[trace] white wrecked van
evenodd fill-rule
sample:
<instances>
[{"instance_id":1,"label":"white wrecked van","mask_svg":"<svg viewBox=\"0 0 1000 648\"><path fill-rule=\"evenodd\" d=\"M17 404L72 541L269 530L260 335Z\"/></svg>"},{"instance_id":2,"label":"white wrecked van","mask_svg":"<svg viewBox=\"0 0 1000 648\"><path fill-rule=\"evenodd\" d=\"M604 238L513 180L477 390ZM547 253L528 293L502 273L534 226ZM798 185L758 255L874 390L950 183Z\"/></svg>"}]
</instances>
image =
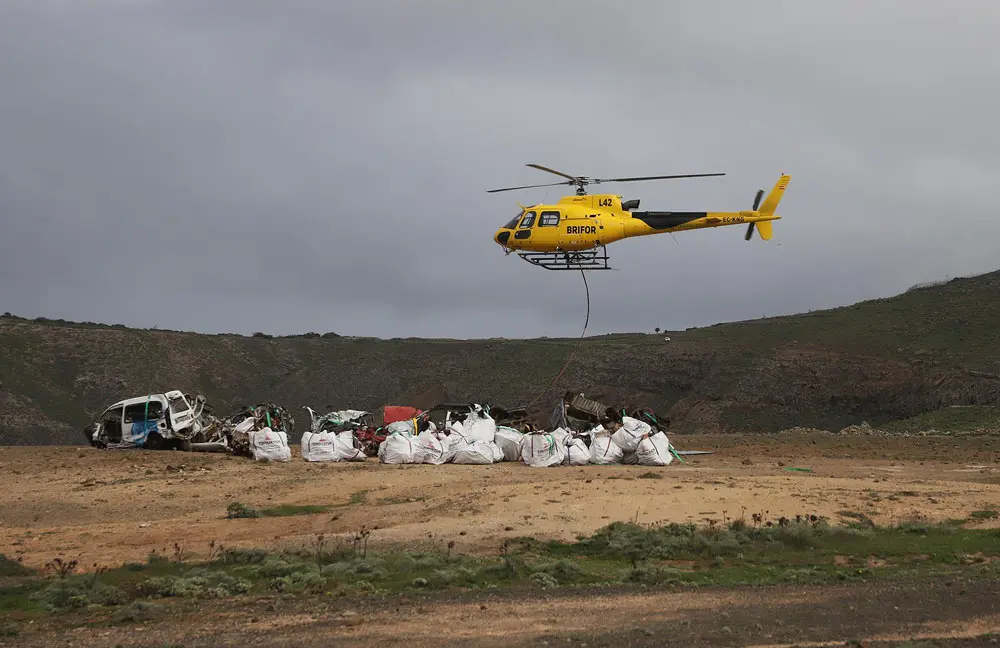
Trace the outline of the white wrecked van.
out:
<instances>
[{"instance_id":1,"label":"white wrecked van","mask_svg":"<svg viewBox=\"0 0 1000 648\"><path fill-rule=\"evenodd\" d=\"M157 394L152 394L122 400L110 406L90 425L85 428L85 435L92 446L103 448L133 448L190 450L192 442L203 441L215 423L214 417L205 417L205 397L200 395L192 398L177 390Z\"/></svg>"}]
</instances>

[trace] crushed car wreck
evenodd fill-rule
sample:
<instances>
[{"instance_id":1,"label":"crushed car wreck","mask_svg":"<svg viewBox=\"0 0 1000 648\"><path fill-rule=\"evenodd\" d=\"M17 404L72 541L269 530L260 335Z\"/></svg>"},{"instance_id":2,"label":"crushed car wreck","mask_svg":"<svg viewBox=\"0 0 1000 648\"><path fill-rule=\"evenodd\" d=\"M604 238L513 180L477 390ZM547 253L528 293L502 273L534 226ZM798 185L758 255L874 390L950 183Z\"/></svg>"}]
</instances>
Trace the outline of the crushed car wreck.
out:
<instances>
[{"instance_id":1,"label":"crushed car wreck","mask_svg":"<svg viewBox=\"0 0 1000 648\"><path fill-rule=\"evenodd\" d=\"M201 394L191 397L178 390L136 397L118 401L103 411L92 424L84 428L84 433L90 445L100 448L134 448L191 450L191 444L204 441L214 432L215 420L206 410L206 399Z\"/></svg>"},{"instance_id":2,"label":"crushed car wreck","mask_svg":"<svg viewBox=\"0 0 1000 648\"><path fill-rule=\"evenodd\" d=\"M89 444L97 448L120 449L178 450L201 452L218 452L271 461L290 461L291 453L287 439L294 426L294 419L284 408L272 403L260 403L244 407L224 419L212 415L204 395L190 396L178 390L136 397L119 401L104 410L95 422L83 429Z\"/></svg>"}]
</instances>

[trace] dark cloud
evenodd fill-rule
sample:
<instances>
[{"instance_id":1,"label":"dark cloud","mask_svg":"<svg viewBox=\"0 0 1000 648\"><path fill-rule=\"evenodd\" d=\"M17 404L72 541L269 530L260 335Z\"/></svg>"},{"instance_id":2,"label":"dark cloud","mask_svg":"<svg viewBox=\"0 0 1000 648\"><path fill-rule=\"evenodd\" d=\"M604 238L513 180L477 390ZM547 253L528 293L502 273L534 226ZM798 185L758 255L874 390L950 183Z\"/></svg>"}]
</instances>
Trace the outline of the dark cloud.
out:
<instances>
[{"instance_id":1,"label":"dark cloud","mask_svg":"<svg viewBox=\"0 0 1000 648\"><path fill-rule=\"evenodd\" d=\"M892 293L922 281L993 270L1000 223L992 216L1000 134L991 124L1000 107L999 5L968 0L960 10L940 2L631 2L322 2L62 2L36 0L0 4L0 311L202 331L339 332L385 336L531 336L578 335L585 311L579 274L547 273L501 253L490 235L523 204L558 199L560 187L490 196L486 188L546 181L546 176L523 165L532 161L591 176L726 171L726 178L608 186L650 208L727 210L749 206L758 187L769 189L782 171L794 175L771 243L745 242L739 227L625 241L609 247L617 272L591 275L591 332L672 328L821 308Z\"/></svg>"}]
</instances>

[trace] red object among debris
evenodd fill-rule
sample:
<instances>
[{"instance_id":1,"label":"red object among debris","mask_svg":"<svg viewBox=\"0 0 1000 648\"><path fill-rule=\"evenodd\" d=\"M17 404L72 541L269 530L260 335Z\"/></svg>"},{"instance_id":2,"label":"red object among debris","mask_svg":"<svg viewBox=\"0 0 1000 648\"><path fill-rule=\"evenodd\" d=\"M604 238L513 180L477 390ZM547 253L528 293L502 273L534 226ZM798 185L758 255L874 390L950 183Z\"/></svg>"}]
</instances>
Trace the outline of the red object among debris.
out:
<instances>
[{"instance_id":1,"label":"red object among debris","mask_svg":"<svg viewBox=\"0 0 1000 648\"><path fill-rule=\"evenodd\" d=\"M384 425L388 425L400 421L416 418L423 411L416 408L405 406L384 406Z\"/></svg>"}]
</instances>

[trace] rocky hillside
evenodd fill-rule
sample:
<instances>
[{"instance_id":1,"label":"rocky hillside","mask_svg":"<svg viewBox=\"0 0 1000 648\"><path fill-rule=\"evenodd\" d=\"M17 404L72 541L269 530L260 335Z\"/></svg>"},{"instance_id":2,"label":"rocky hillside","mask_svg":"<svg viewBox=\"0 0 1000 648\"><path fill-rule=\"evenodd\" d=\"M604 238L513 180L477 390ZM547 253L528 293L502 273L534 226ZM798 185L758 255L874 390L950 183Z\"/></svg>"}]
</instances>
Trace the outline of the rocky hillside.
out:
<instances>
[{"instance_id":1,"label":"rocky hillside","mask_svg":"<svg viewBox=\"0 0 1000 648\"><path fill-rule=\"evenodd\" d=\"M312 335L286 337L211 335L0 316L0 444L82 444L81 428L111 402L124 397L177 388L207 395L217 414L262 398L283 404L296 414L301 432L305 404L317 408L368 408L388 403L428 406L443 399L475 400L508 405L534 405L534 411L547 413L566 388L613 401L652 406L673 416L675 433L702 431L772 431L796 425L835 429L867 419L872 425L914 416L950 405L991 405L1000 402L1000 271L909 291L899 296L808 314L723 324L661 335L636 334L595 337L581 342L565 339L457 341L412 339L385 340ZM546 389L575 347L573 361L557 385Z\"/></svg>"}]
</instances>

